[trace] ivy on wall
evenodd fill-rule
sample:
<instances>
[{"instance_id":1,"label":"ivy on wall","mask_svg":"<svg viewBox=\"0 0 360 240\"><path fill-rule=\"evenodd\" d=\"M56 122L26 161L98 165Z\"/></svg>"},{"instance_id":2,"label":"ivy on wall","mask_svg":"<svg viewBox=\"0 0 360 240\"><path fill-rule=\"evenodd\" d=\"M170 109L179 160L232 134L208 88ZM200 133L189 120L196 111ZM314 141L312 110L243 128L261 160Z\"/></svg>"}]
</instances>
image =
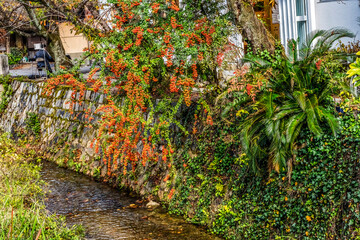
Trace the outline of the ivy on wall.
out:
<instances>
[{"instance_id":1,"label":"ivy on wall","mask_svg":"<svg viewBox=\"0 0 360 240\"><path fill-rule=\"evenodd\" d=\"M352 239L358 237L360 216L359 212L360 196L360 165L359 160L360 120L350 112L338 117L341 121L341 132L335 137L329 132L318 139L307 132L302 133L296 160L291 173L283 171L279 173L273 172L268 176L254 176L248 169L246 156L242 154L237 140L229 138L234 134L232 127L217 125L202 134L196 139L188 140L181 156L175 163L177 167L183 171L183 179L177 179L177 190L170 201L169 208L171 212L186 216L192 223L207 224L213 233L219 234L228 239Z\"/></svg>"}]
</instances>

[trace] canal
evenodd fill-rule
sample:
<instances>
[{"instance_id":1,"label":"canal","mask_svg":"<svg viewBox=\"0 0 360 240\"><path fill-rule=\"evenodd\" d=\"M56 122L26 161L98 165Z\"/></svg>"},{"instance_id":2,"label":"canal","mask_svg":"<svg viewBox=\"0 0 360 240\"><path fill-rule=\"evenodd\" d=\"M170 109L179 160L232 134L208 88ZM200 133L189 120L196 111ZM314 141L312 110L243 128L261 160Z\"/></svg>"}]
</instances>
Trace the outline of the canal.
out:
<instances>
[{"instance_id":1,"label":"canal","mask_svg":"<svg viewBox=\"0 0 360 240\"><path fill-rule=\"evenodd\" d=\"M90 177L59 167L55 164L50 162L43 162L42 178L47 184L46 190L48 191L45 202L47 208L50 212L65 216L68 225L81 224L85 228L86 234L86 239L97 240L116 240L120 239L139 240L141 239L146 240L154 239L165 240L204 240L219 239L214 236L209 234L203 229L191 224L187 223L179 217L172 216L168 214L162 209L157 209L154 211L147 210L139 198L131 196L127 193L109 186L104 183L94 181Z\"/></svg>"}]
</instances>

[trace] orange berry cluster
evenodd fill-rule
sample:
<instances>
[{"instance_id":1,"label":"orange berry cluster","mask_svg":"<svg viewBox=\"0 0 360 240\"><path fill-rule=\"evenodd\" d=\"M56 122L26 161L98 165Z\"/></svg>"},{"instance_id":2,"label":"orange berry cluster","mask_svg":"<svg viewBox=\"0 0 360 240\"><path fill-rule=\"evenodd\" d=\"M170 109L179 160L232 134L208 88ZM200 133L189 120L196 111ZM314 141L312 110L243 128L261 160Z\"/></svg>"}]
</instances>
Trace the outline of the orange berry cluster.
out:
<instances>
[{"instance_id":1,"label":"orange berry cluster","mask_svg":"<svg viewBox=\"0 0 360 240\"><path fill-rule=\"evenodd\" d=\"M102 33L96 38L87 53L91 57L105 63L101 69L95 68L90 72L87 80L77 79L73 74L64 74L48 80L45 93L51 94L56 86L64 84L73 86L72 101L70 105L71 110L76 102L80 104L87 86L91 87L94 92L101 92L107 95L105 103L97 109L96 114L101 114L97 135L92 144L96 152L103 154L103 162L107 167L109 176L119 171L119 165L125 175L129 164L135 169L138 162L144 165L150 160L156 161L161 160L171 165L171 157L174 151L169 140L169 131L170 122L166 121L147 120L148 113L154 109L152 96L157 97L164 92L177 99L183 99L187 106L191 105L192 90L199 80L200 66L204 65L204 54L210 46L216 43L214 39L217 35L213 33L217 30L208 19L203 18L194 22L185 21L178 5L174 0L161 1L117 0L113 23L114 29L106 34ZM212 119L209 113L206 122L212 125ZM87 111L86 116L90 123L93 119ZM161 150L155 147L160 140L162 146ZM122 100L114 101L115 97L122 95ZM142 147L140 152L138 147L141 142ZM222 49L222 47L213 47L212 49ZM168 195L170 199L175 190ZM211 56L206 56L208 61ZM167 89L164 91L164 84ZM143 10L143 14L138 13Z\"/></svg>"}]
</instances>

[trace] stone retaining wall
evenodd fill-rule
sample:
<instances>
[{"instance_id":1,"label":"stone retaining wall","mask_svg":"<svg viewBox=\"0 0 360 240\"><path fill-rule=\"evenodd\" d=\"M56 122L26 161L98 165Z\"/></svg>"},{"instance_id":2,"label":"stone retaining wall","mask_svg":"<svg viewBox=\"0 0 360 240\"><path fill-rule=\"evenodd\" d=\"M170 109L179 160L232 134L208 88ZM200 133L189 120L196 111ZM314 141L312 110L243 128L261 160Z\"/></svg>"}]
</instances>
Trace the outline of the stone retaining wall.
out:
<instances>
[{"instance_id":1,"label":"stone retaining wall","mask_svg":"<svg viewBox=\"0 0 360 240\"><path fill-rule=\"evenodd\" d=\"M41 125L40 141L36 144L42 152L46 153L46 157L55 161L60 164L94 177L107 177L107 167L102 163L100 153L97 155L91 145L97 133L97 123L101 115L95 113L96 109L104 103L106 97L102 94L93 92L88 90L85 94L85 99L81 105L77 103L73 106L74 113L71 114L70 107L71 95L73 91L67 87L58 87L50 96L42 95L44 83L32 81L14 81L12 84L13 92L13 96L8 105L6 110L0 117L0 127L3 131L11 133L14 138L18 137L26 131L27 126L26 122L29 113L34 113L39 116ZM147 195L153 193L154 188L158 188L157 194L160 199L164 198L164 194L170 189L161 180L169 173L162 161L154 163L150 163L145 167L139 166L137 170L137 179L135 180L130 177L126 177L119 175L112 179L114 185L126 187L143 195ZM91 109L87 119L92 118L93 129L86 127L87 123L85 116L85 109ZM152 182L147 180L152 178Z\"/></svg>"},{"instance_id":2,"label":"stone retaining wall","mask_svg":"<svg viewBox=\"0 0 360 240\"><path fill-rule=\"evenodd\" d=\"M76 150L80 155L79 159L85 163L97 157L93 150L90 146L96 134L96 128L86 128L85 109L91 109L89 116L94 118L93 123L99 119L99 115L95 114L95 110L104 102L104 95L86 90L85 99L82 104L76 103L74 106L73 113L70 112L70 105L72 90L66 87L61 87L52 92L53 94L46 96L42 94L44 82L26 82L14 81L12 84L14 94L6 109L0 118L0 126L3 131L11 133L13 137L18 137L27 127L26 121L29 113L34 113L38 115L41 123L40 144L39 142L40 149L46 152L51 152L56 158L63 154L69 154L69 152L64 152L64 148Z\"/></svg>"}]
</instances>

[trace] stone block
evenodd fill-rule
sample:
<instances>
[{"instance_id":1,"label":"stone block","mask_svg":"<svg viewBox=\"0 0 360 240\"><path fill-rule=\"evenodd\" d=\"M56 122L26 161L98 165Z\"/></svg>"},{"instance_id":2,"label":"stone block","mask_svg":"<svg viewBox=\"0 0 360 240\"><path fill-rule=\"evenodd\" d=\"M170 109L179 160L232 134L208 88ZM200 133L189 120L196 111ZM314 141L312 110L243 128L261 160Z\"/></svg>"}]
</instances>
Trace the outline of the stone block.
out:
<instances>
[{"instance_id":1,"label":"stone block","mask_svg":"<svg viewBox=\"0 0 360 240\"><path fill-rule=\"evenodd\" d=\"M92 91L87 90L85 95L85 99L89 101L90 100L91 100Z\"/></svg>"},{"instance_id":2,"label":"stone block","mask_svg":"<svg viewBox=\"0 0 360 240\"><path fill-rule=\"evenodd\" d=\"M50 116L56 111L52 108L47 108L47 110L45 114L48 116Z\"/></svg>"},{"instance_id":3,"label":"stone block","mask_svg":"<svg viewBox=\"0 0 360 240\"><path fill-rule=\"evenodd\" d=\"M5 75L7 75L9 72L8 57L7 55L2 55L4 54L0 55L0 76Z\"/></svg>"},{"instance_id":4,"label":"stone block","mask_svg":"<svg viewBox=\"0 0 360 240\"><path fill-rule=\"evenodd\" d=\"M101 95L101 94L97 92L95 93L94 93L92 98L91 101L97 101L98 100L100 95Z\"/></svg>"},{"instance_id":5,"label":"stone block","mask_svg":"<svg viewBox=\"0 0 360 240\"><path fill-rule=\"evenodd\" d=\"M37 102L38 96L39 95L35 94L33 95L32 96L32 100L31 101L34 106Z\"/></svg>"},{"instance_id":6,"label":"stone block","mask_svg":"<svg viewBox=\"0 0 360 240\"><path fill-rule=\"evenodd\" d=\"M63 101L63 103L62 108L66 110L69 110L70 108L71 100L67 100L69 99Z\"/></svg>"},{"instance_id":7,"label":"stone block","mask_svg":"<svg viewBox=\"0 0 360 240\"><path fill-rule=\"evenodd\" d=\"M65 99L72 99L71 95L72 97L72 92L74 91L71 90L69 90L67 91L65 97L66 95Z\"/></svg>"},{"instance_id":8,"label":"stone block","mask_svg":"<svg viewBox=\"0 0 360 240\"><path fill-rule=\"evenodd\" d=\"M32 89L31 93L36 94L38 93L38 89L37 85L33 83L32 85Z\"/></svg>"},{"instance_id":9,"label":"stone block","mask_svg":"<svg viewBox=\"0 0 360 240\"><path fill-rule=\"evenodd\" d=\"M80 106L78 102L76 102L74 107L74 111L77 112L80 110Z\"/></svg>"},{"instance_id":10,"label":"stone block","mask_svg":"<svg viewBox=\"0 0 360 240\"><path fill-rule=\"evenodd\" d=\"M63 116L65 112L64 110L57 110L56 115L56 117L63 117Z\"/></svg>"},{"instance_id":11,"label":"stone block","mask_svg":"<svg viewBox=\"0 0 360 240\"><path fill-rule=\"evenodd\" d=\"M71 116L69 112L70 111L66 111L63 117L64 119L69 120L70 120L70 116Z\"/></svg>"},{"instance_id":12,"label":"stone block","mask_svg":"<svg viewBox=\"0 0 360 240\"><path fill-rule=\"evenodd\" d=\"M25 91L29 92L27 93L32 93L32 86L33 88L32 84L27 85L25 87Z\"/></svg>"},{"instance_id":13,"label":"stone block","mask_svg":"<svg viewBox=\"0 0 360 240\"><path fill-rule=\"evenodd\" d=\"M12 87L14 91L16 91L20 85L20 82L19 81L15 81L12 83Z\"/></svg>"},{"instance_id":14,"label":"stone block","mask_svg":"<svg viewBox=\"0 0 360 240\"><path fill-rule=\"evenodd\" d=\"M45 105L46 101L46 99L44 98L40 98L39 101L39 105L42 105L40 106Z\"/></svg>"},{"instance_id":15,"label":"stone block","mask_svg":"<svg viewBox=\"0 0 360 240\"><path fill-rule=\"evenodd\" d=\"M45 107L40 107L39 110L39 114L44 115L46 114L47 110L47 108Z\"/></svg>"},{"instance_id":16,"label":"stone block","mask_svg":"<svg viewBox=\"0 0 360 240\"><path fill-rule=\"evenodd\" d=\"M103 104L104 100L104 96L105 95L101 94L98 101L100 104Z\"/></svg>"}]
</instances>

